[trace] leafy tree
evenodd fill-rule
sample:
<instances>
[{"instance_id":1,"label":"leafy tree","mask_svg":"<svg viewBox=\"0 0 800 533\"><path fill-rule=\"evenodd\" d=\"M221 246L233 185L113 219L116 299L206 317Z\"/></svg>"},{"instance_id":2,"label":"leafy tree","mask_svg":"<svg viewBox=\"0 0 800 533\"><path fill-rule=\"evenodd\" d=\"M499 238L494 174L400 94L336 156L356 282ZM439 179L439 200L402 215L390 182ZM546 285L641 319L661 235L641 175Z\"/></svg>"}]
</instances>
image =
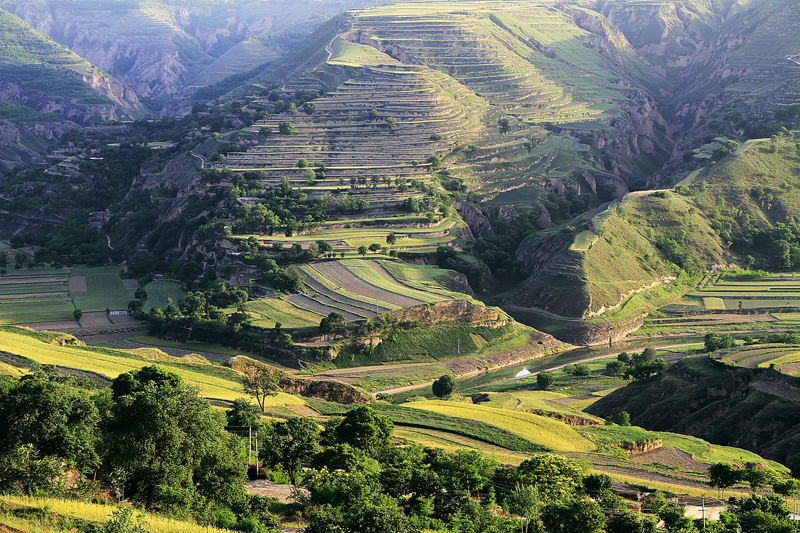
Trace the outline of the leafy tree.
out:
<instances>
[{"instance_id":1,"label":"leafy tree","mask_svg":"<svg viewBox=\"0 0 800 533\"><path fill-rule=\"evenodd\" d=\"M449 396L457 390L458 386L457 382L454 376L450 374L445 374L433 382L432 388L432 392L436 397L443 398Z\"/></svg>"},{"instance_id":2,"label":"leafy tree","mask_svg":"<svg viewBox=\"0 0 800 533\"><path fill-rule=\"evenodd\" d=\"M549 389L555 381L555 377L549 372L543 371L537 375L537 384L539 389L545 391Z\"/></svg>"},{"instance_id":3,"label":"leafy tree","mask_svg":"<svg viewBox=\"0 0 800 533\"><path fill-rule=\"evenodd\" d=\"M626 365L630 364L631 363L631 359L630 355L626 352L622 352L617 356L617 360L621 362Z\"/></svg>"},{"instance_id":4,"label":"leafy tree","mask_svg":"<svg viewBox=\"0 0 800 533\"><path fill-rule=\"evenodd\" d=\"M107 449L104 467L111 476L120 479L135 502L143 503L147 509L158 509L174 511L195 505L206 505L211 502L227 506L244 496L245 471L243 465L237 464L231 449L238 445L238 440L224 431L221 417L213 411L207 401L199 397L197 389L186 385L180 377L154 365L123 374L112 382L113 404L104 442Z\"/></svg>"},{"instance_id":5,"label":"leafy tree","mask_svg":"<svg viewBox=\"0 0 800 533\"><path fill-rule=\"evenodd\" d=\"M736 484L741 479L742 475L741 470L727 463L716 463L708 469L709 481L709 485L720 490L724 499L724 490Z\"/></svg>"},{"instance_id":6,"label":"leafy tree","mask_svg":"<svg viewBox=\"0 0 800 533\"><path fill-rule=\"evenodd\" d=\"M573 365L573 375L582 377L589 376L591 373L590 368L587 364L581 363Z\"/></svg>"},{"instance_id":7,"label":"leafy tree","mask_svg":"<svg viewBox=\"0 0 800 533\"><path fill-rule=\"evenodd\" d=\"M349 411L339 423L327 426L323 433L323 442L326 446L338 443L348 444L354 448L368 452L389 447L394 429L394 424L390 419L377 413L371 408L367 406L360 406Z\"/></svg>"},{"instance_id":8,"label":"leafy tree","mask_svg":"<svg viewBox=\"0 0 800 533\"><path fill-rule=\"evenodd\" d=\"M754 493L760 488L766 485L771 485L774 479L774 475L770 472L756 468L749 468L742 471L742 480L747 481L753 493Z\"/></svg>"},{"instance_id":9,"label":"leafy tree","mask_svg":"<svg viewBox=\"0 0 800 533\"><path fill-rule=\"evenodd\" d=\"M541 515L541 519L546 531L550 533L599 533L603 530L606 523L605 516L597 503L586 499L567 499L556 501L545 506Z\"/></svg>"},{"instance_id":10,"label":"leafy tree","mask_svg":"<svg viewBox=\"0 0 800 533\"><path fill-rule=\"evenodd\" d=\"M303 104L303 108L306 114L310 115L314 113L316 109L316 104L312 102L307 102Z\"/></svg>"},{"instance_id":11,"label":"leafy tree","mask_svg":"<svg viewBox=\"0 0 800 533\"><path fill-rule=\"evenodd\" d=\"M148 295L145 289L141 287L140 287L135 290L134 294L134 298L138 300L145 301L147 301L148 297Z\"/></svg>"},{"instance_id":12,"label":"leafy tree","mask_svg":"<svg viewBox=\"0 0 800 533\"><path fill-rule=\"evenodd\" d=\"M56 474L60 476L66 468L76 468L86 474L99 467L100 461L96 448L100 437L97 426L100 419L99 411L88 391L70 386L70 378L60 376L54 366L37 367L17 380L10 380L5 390L0 386L0 452L0 490L11 490L14 483L18 483L25 492L35 491L35 487L49 484Z\"/></svg>"},{"instance_id":13,"label":"leafy tree","mask_svg":"<svg viewBox=\"0 0 800 533\"><path fill-rule=\"evenodd\" d=\"M638 363L628 368L625 375L631 377L635 380L642 380L647 379L654 374L661 372L666 369L666 364L663 358L656 358L655 361Z\"/></svg>"},{"instance_id":14,"label":"leafy tree","mask_svg":"<svg viewBox=\"0 0 800 533\"><path fill-rule=\"evenodd\" d=\"M335 312L331 312L328 316L321 319L319 328L321 332L325 333L329 333L335 331L340 328L344 326L346 322L344 316L340 313Z\"/></svg>"},{"instance_id":15,"label":"leafy tree","mask_svg":"<svg viewBox=\"0 0 800 533\"><path fill-rule=\"evenodd\" d=\"M564 500L573 493L584 477L585 469L581 464L559 456L544 454L537 454L522 462L516 470L499 469L494 473L497 483L504 486L514 486L519 483L536 487L541 500L546 503Z\"/></svg>"},{"instance_id":16,"label":"leafy tree","mask_svg":"<svg viewBox=\"0 0 800 533\"><path fill-rule=\"evenodd\" d=\"M364 245L360 245L358 248L357 253L363 256L365 256L368 251L368 248Z\"/></svg>"},{"instance_id":17,"label":"leafy tree","mask_svg":"<svg viewBox=\"0 0 800 533\"><path fill-rule=\"evenodd\" d=\"M308 159L302 158L298 160L296 167L302 169L308 168L309 164L307 160Z\"/></svg>"},{"instance_id":18,"label":"leafy tree","mask_svg":"<svg viewBox=\"0 0 800 533\"><path fill-rule=\"evenodd\" d=\"M615 423L620 426L631 426L630 419L630 415L626 411L622 411L617 414L615 419Z\"/></svg>"},{"instance_id":19,"label":"leafy tree","mask_svg":"<svg viewBox=\"0 0 800 533\"><path fill-rule=\"evenodd\" d=\"M651 516L643 515L640 517L635 513L626 511L620 514L615 514L610 517L606 527L606 533L657 533L657 520Z\"/></svg>"},{"instance_id":20,"label":"leafy tree","mask_svg":"<svg viewBox=\"0 0 800 533\"><path fill-rule=\"evenodd\" d=\"M256 400L263 413L264 411L267 396L275 396L280 390L279 384L283 376L282 372L266 365L263 367L253 371L248 375L243 378L243 389L246 394L253 396Z\"/></svg>"},{"instance_id":21,"label":"leafy tree","mask_svg":"<svg viewBox=\"0 0 800 533\"><path fill-rule=\"evenodd\" d=\"M309 462L318 449L317 439L319 434L319 426L311 418L298 417L282 422L276 422L272 427L267 445L262 448L262 456L266 462L272 466L281 465L287 473L293 486L297 484L296 476L304 462Z\"/></svg>"},{"instance_id":22,"label":"leafy tree","mask_svg":"<svg viewBox=\"0 0 800 533\"><path fill-rule=\"evenodd\" d=\"M594 499L598 498L605 493L610 491L613 486L613 481L609 475L601 473L596 474L591 474L583 478L582 483L584 492Z\"/></svg>"},{"instance_id":23,"label":"leafy tree","mask_svg":"<svg viewBox=\"0 0 800 533\"><path fill-rule=\"evenodd\" d=\"M296 131L294 124L291 122L286 121L279 124L279 133L283 135L293 135Z\"/></svg>"},{"instance_id":24,"label":"leafy tree","mask_svg":"<svg viewBox=\"0 0 800 533\"><path fill-rule=\"evenodd\" d=\"M397 240L395 233L391 232L387 235L386 239L386 243L390 246L394 246L396 244Z\"/></svg>"},{"instance_id":25,"label":"leafy tree","mask_svg":"<svg viewBox=\"0 0 800 533\"><path fill-rule=\"evenodd\" d=\"M377 243L373 243L369 245L369 251L376 253L377 252L381 250L381 245Z\"/></svg>"},{"instance_id":26,"label":"leafy tree","mask_svg":"<svg viewBox=\"0 0 800 533\"><path fill-rule=\"evenodd\" d=\"M83 311L80 309L76 308L73 312L73 316L75 320L80 320L83 314Z\"/></svg>"},{"instance_id":27,"label":"leafy tree","mask_svg":"<svg viewBox=\"0 0 800 533\"><path fill-rule=\"evenodd\" d=\"M626 365L622 362L617 360L618 361L612 361L606 364L605 373L610 376L619 376L623 375L626 369Z\"/></svg>"},{"instance_id":28,"label":"leafy tree","mask_svg":"<svg viewBox=\"0 0 800 533\"><path fill-rule=\"evenodd\" d=\"M256 427L260 425L263 411L257 406L243 398L236 398L232 404L232 408L225 412L228 426L249 426Z\"/></svg>"},{"instance_id":29,"label":"leafy tree","mask_svg":"<svg viewBox=\"0 0 800 533\"><path fill-rule=\"evenodd\" d=\"M712 352L721 349L730 348L736 345L733 337L729 334L725 334L721 336L716 333L707 333L704 338L705 352Z\"/></svg>"},{"instance_id":30,"label":"leafy tree","mask_svg":"<svg viewBox=\"0 0 800 533\"><path fill-rule=\"evenodd\" d=\"M505 118L502 118L498 120L498 125L501 133L505 134L509 131L510 125L509 119Z\"/></svg>"},{"instance_id":31,"label":"leafy tree","mask_svg":"<svg viewBox=\"0 0 800 533\"><path fill-rule=\"evenodd\" d=\"M680 533L692 531L695 531L692 520L690 517L685 516L685 508L683 508L673 504L666 504L658 513L659 518L664 521L666 529L669 533Z\"/></svg>"},{"instance_id":32,"label":"leafy tree","mask_svg":"<svg viewBox=\"0 0 800 533\"><path fill-rule=\"evenodd\" d=\"M521 533L528 533L530 526L531 519L538 521L539 499L538 492L535 487L518 484L515 487L504 500L503 507L506 512L520 517L520 525ZM534 527L534 531L538 528Z\"/></svg>"}]
</instances>

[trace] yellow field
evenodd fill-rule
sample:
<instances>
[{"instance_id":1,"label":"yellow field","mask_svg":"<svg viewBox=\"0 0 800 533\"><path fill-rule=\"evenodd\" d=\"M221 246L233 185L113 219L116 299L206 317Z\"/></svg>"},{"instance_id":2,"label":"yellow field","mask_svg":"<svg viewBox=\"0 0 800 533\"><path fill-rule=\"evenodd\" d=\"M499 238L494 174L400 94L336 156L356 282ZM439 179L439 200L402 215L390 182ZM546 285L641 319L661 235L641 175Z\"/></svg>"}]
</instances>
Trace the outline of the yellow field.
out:
<instances>
[{"instance_id":1,"label":"yellow field","mask_svg":"<svg viewBox=\"0 0 800 533\"><path fill-rule=\"evenodd\" d=\"M431 411L450 416L479 421L490 424L513 433L555 451L572 452L583 452L594 451L596 446L580 435L569 426L546 417L531 414L462 403L456 403L438 400L408 404L409 407Z\"/></svg>"},{"instance_id":2,"label":"yellow field","mask_svg":"<svg viewBox=\"0 0 800 533\"><path fill-rule=\"evenodd\" d=\"M105 522L110 518L116 507L111 505L103 505L86 503L74 500L62 500L54 498L36 498L23 496L1 495L0 502L30 507L38 509L46 509L50 512L65 516L77 518L94 522ZM193 523L173 520L154 514L137 512L136 514L143 514L152 531L157 531L161 533L221 533L229 531L212 527L202 526Z\"/></svg>"},{"instance_id":3,"label":"yellow field","mask_svg":"<svg viewBox=\"0 0 800 533\"><path fill-rule=\"evenodd\" d=\"M24 335L5 332L0 332L0 345L5 351L31 359L41 364L56 365L95 372L113 379L122 373L154 364L151 360L112 355L107 353L68 346L54 346ZM188 364L184 369L179 366L170 366L169 370L179 375L190 384L199 388L202 397L216 399L231 400L245 396L238 381L210 375L194 370ZM268 405L304 405L303 400L298 397L283 393L268 399Z\"/></svg>"}]
</instances>

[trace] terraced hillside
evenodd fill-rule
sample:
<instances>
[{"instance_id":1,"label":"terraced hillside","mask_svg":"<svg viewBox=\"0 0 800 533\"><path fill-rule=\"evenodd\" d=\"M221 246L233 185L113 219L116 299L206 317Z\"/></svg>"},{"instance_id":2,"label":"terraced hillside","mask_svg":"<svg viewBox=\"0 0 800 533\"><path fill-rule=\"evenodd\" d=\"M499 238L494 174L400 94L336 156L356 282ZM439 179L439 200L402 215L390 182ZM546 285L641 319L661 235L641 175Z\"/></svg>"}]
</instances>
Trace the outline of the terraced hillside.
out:
<instances>
[{"instance_id":1,"label":"terraced hillside","mask_svg":"<svg viewBox=\"0 0 800 533\"><path fill-rule=\"evenodd\" d=\"M368 201L368 208L359 208L357 213L331 217L321 226L300 236L281 236L259 237L265 242L312 242L322 239L331 241L337 251L353 252L363 244L384 243L389 233L397 234L397 249L429 249L456 239L463 224L454 215L432 218L423 216L431 211L423 191L426 187L439 187L432 170L438 166L438 159L458 144L477 138L482 130L482 116L488 110L485 102L447 76L423 66L389 64L364 68L337 89L314 101L313 114L304 113L275 115L251 127L255 133L266 129L273 132L246 152L229 152L225 161L213 165L240 172L263 171L262 180L266 187L282 186L286 177L288 186L298 188L309 198L334 203L348 199ZM279 133L290 123L294 133ZM408 201L407 207L398 212L398 205Z\"/></svg>"},{"instance_id":2,"label":"terraced hillside","mask_svg":"<svg viewBox=\"0 0 800 533\"><path fill-rule=\"evenodd\" d=\"M405 62L425 64L446 72L487 100L493 107L492 123L504 118L512 120L508 136L495 135L478 146L481 155L473 161L478 179L473 187L489 196L524 185L514 180L521 173L529 177L568 178L573 168L604 174L607 170L586 153L593 141L577 146L565 139L603 138L601 145L613 145L629 132L639 136L639 144L615 160L612 174L629 180L640 175L643 161L636 161L637 156L646 153L657 159L666 155L671 143L666 137L666 123L653 108L655 103L643 86L658 79L658 75L644 66L619 32L614 33L601 15L582 9L562 9L537 3L519 5L469 2L460 4L430 3L423 6L392 6L352 12L353 31L342 36L349 40L373 46ZM622 88L617 82L621 75L631 82ZM598 51L599 47L607 48L604 55Z\"/></svg>"},{"instance_id":3,"label":"terraced hillside","mask_svg":"<svg viewBox=\"0 0 800 533\"><path fill-rule=\"evenodd\" d=\"M448 300L468 298L466 294L450 291L445 286L459 285L445 270L382 260L347 259L339 261L328 261L302 265L298 268L305 276L305 289L303 293L261 298L247 304L247 309L254 317L254 324L270 328L278 321L286 328L310 327L319 325L320 320L332 312L342 314L347 321L359 321L404 308Z\"/></svg>"}]
</instances>

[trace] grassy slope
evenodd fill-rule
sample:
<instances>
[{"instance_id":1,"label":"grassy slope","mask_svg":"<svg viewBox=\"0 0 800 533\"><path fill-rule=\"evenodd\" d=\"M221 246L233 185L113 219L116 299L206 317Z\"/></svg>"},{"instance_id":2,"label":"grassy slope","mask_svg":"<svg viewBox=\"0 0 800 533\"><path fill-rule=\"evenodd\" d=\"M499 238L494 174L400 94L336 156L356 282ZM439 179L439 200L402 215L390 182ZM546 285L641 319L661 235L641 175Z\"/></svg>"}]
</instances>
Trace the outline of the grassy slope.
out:
<instances>
[{"instance_id":1,"label":"grassy slope","mask_svg":"<svg viewBox=\"0 0 800 533\"><path fill-rule=\"evenodd\" d=\"M82 502L74 500L65 500L54 498L40 498L7 494L0 496L0 522L21 531L54 531L49 520L70 519L83 520L100 524L107 522L116 508L115 506ZM169 519L157 514L140 513L150 528L161 533L221 533L228 530L223 530L208 526L200 526L189 522Z\"/></svg>"},{"instance_id":2,"label":"grassy slope","mask_svg":"<svg viewBox=\"0 0 800 533\"><path fill-rule=\"evenodd\" d=\"M154 364L154 361L135 352L102 348L51 345L46 337L23 329L10 328L0 331L0 343L5 351L28 359L36 363L53 365L95 372L113 379L122 373ZM168 367L192 385L199 387L201 396L211 399L231 400L245 396L241 391L240 374L233 370L223 367L158 361L157 363ZM299 405L304 402L293 396L282 393L267 401L276 405Z\"/></svg>"}]
</instances>

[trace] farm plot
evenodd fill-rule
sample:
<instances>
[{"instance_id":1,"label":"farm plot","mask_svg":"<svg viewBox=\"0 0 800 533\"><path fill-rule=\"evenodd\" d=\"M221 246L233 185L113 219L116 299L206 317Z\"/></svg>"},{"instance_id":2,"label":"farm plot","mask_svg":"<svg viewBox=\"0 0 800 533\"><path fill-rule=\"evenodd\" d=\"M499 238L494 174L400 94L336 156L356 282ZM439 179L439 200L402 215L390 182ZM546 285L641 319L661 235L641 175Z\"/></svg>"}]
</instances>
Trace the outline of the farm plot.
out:
<instances>
[{"instance_id":1,"label":"farm plot","mask_svg":"<svg viewBox=\"0 0 800 533\"><path fill-rule=\"evenodd\" d=\"M595 449L594 445L569 426L549 418L527 413L511 411L476 405L442 401L427 401L408 404L411 408L427 410L454 417L478 421L494 425L554 451L573 452L589 452Z\"/></svg>"},{"instance_id":2,"label":"farm plot","mask_svg":"<svg viewBox=\"0 0 800 533\"><path fill-rule=\"evenodd\" d=\"M78 291L71 294L76 307L85 311L126 310L128 304L133 298L134 290L124 288L120 275L120 267L110 266L112 267L78 268L71 270L71 276L78 276L85 277L87 291Z\"/></svg>"},{"instance_id":3,"label":"farm plot","mask_svg":"<svg viewBox=\"0 0 800 533\"><path fill-rule=\"evenodd\" d=\"M50 345L30 336L23 329L19 334L0 330L0 343L5 351L27 358L38 363L60 366L95 372L113 378L125 372L151 365L153 361L126 351L97 348ZM208 398L230 400L245 396L241 389L238 372L220 367L211 367L186 364L164 364L192 385L199 387L202 396ZM293 396L282 393L274 398L275 405L295 404L303 401Z\"/></svg>"},{"instance_id":4,"label":"farm plot","mask_svg":"<svg viewBox=\"0 0 800 533\"><path fill-rule=\"evenodd\" d=\"M454 282L455 278L451 277L448 270L444 270L434 266L422 265L409 265L403 262L385 261L371 261L370 266L385 278L391 278L411 288L442 295L455 299L469 298L467 294L452 291L447 288L464 284Z\"/></svg>"},{"instance_id":5,"label":"farm plot","mask_svg":"<svg viewBox=\"0 0 800 533\"><path fill-rule=\"evenodd\" d=\"M320 313L299 307L288 301L275 297L268 297L245 303L245 308L253 317L252 323L257 326L271 328L277 323L281 323L282 327L291 329L298 328L317 326L324 315Z\"/></svg>"},{"instance_id":6,"label":"farm plot","mask_svg":"<svg viewBox=\"0 0 800 533\"><path fill-rule=\"evenodd\" d=\"M731 310L746 309L750 310L791 308L800 307L800 279L773 276L765 279L748 281L722 280L712 283L708 283L705 287L690 292L683 300L687 302L700 299L703 303L706 310Z\"/></svg>"},{"instance_id":7,"label":"farm plot","mask_svg":"<svg viewBox=\"0 0 800 533\"><path fill-rule=\"evenodd\" d=\"M353 260L344 260L337 262L329 262L315 265L315 270L335 284L373 301L377 300L399 307L407 307L417 305L422 303L441 300L441 297L408 288L398 283L386 280L373 270L365 261Z\"/></svg>"},{"instance_id":8,"label":"farm plot","mask_svg":"<svg viewBox=\"0 0 800 533\"><path fill-rule=\"evenodd\" d=\"M52 322L73 321L74 306L71 299L67 297L46 297L26 300L22 301L18 300L0 299L0 325L31 324L46 322Z\"/></svg>"}]
</instances>

